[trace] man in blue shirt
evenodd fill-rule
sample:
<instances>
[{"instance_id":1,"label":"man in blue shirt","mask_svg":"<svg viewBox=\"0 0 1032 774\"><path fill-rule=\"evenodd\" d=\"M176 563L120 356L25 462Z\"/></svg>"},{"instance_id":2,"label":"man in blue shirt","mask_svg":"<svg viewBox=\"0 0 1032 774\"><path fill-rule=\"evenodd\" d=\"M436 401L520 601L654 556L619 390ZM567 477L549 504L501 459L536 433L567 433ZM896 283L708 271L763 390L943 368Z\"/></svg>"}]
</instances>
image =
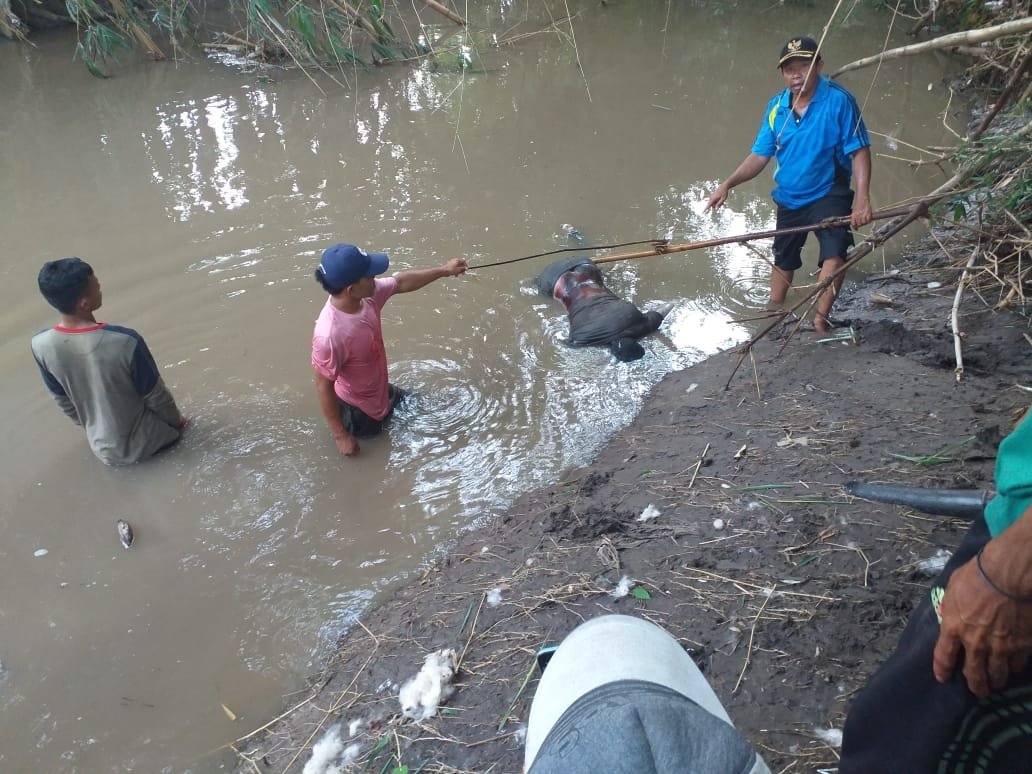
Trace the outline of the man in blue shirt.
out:
<instances>
[{"instance_id":1,"label":"man in blue shirt","mask_svg":"<svg viewBox=\"0 0 1032 774\"><path fill-rule=\"evenodd\" d=\"M854 229L872 222L869 188L871 164L870 141L857 104L851 93L821 75L824 64L815 39L803 36L791 39L783 47L778 65L787 88L769 101L762 124L748 157L710 196L705 211L722 207L732 188L759 175L773 156L776 160L772 196L777 206L777 229L813 224L833 216L849 216ZM775 260L771 280L771 304L782 305L796 270L802 266L801 252L807 233L778 236L774 241ZM847 249L854 244L849 227L818 229L820 280L831 277L843 266ZM830 330L829 313L843 280L841 273L818 299L813 326L821 333ZM850 189L851 180L857 192Z\"/></svg>"}]
</instances>

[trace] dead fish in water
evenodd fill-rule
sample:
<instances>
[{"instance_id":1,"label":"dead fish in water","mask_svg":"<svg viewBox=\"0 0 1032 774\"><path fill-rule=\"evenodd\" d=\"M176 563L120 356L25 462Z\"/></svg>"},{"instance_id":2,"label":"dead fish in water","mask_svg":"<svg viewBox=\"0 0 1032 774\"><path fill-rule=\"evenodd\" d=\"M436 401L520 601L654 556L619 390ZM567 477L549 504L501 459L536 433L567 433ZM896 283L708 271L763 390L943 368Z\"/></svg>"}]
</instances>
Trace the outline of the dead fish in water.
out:
<instances>
[{"instance_id":1,"label":"dead fish in water","mask_svg":"<svg viewBox=\"0 0 1032 774\"><path fill-rule=\"evenodd\" d=\"M124 520L117 520L116 527L120 541L124 548L130 548L134 540L134 534L131 526Z\"/></svg>"}]
</instances>

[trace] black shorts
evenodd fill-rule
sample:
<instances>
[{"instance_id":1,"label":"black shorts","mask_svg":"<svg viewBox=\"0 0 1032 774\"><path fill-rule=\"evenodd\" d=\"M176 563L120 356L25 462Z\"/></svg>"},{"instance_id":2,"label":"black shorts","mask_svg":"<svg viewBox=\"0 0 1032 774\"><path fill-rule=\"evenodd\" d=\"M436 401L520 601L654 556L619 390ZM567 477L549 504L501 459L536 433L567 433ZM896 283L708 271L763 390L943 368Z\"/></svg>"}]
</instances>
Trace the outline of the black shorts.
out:
<instances>
[{"instance_id":1,"label":"black shorts","mask_svg":"<svg viewBox=\"0 0 1032 774\"><path fill-rule=\"evenodd\" d=\"M347 432L356 438L368 438L379 434L397 406L407 393L393 384L388 383L388 391L389 409L382 419L374 419L358 408L337 398L341 409L341 420Z\"/></svg>"},{"instance_id":2,"label":"black shorts","mask_svg":"<svg viewBox=\"0 0 1032 774\"><path fill-rule=\"evenodd\" d=\"M778 205L776 229L780 229L814 224L831 217L850 215L852 210L853 190L834 190L815 202L797 209L789 209ZM809 232L781 235L774 238L773 248L776 266L786 271L793 271L802 267L801 252ZM820 246L818 266L822 266L825 259L835 257L845 259L848 248L854 245L853 235L848 227L836 227L814 231Z\"/></svg>"}]
</instances>

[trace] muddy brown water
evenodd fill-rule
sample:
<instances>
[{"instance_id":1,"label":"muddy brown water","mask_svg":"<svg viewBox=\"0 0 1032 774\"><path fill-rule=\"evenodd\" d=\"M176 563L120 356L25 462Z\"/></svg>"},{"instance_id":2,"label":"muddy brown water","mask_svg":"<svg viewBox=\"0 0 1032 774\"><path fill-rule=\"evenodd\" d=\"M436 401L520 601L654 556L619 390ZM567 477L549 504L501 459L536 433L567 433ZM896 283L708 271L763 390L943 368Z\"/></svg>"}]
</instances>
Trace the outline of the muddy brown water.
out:
<instances>
[{"instance_id":1,"label":"muddy brown water","mask_svg":"<svg viewBox=\"0 0 1032 774\"><path fill-rule=\"evenodd\" d=\"M614 265L606 270L610 287L646 308L671 301L676 308L638 363L618 364L603 351L566 349L562 309L524 289L544 260L489 269L392 300L383 315L393 379L416 392L384 438L365 443L359 459L341 461L319 415L308 362L311 327L324 298L310 276L321 248L337 240L389 251L395 267L427 266L461 254L475 264L553 249L567 221L596 243L662 237L684 242L770 227L769 174L740 188L717 217L700 214L706 192L735 167L750 145L766 100L781 85L772 62L783 39L799 30L819 31L825 17L797 8L751 13L735 6L657 3L576 4L574 26L494 48L489 33L468 39L474 69L463 72L454 53L437 65L349 71L343 86L277 70L257 74L199 57L177 63L126 62L108 81L94 80L72 57L74 36L39 37L36 48L0 43L0 173L1 276L0 407L0 771L204 771L232 765L233 757L210 752L272 718L353 619L466 529L499 513L514 496L584 462L637 412L650 388L662 377L748 335L741 318L764 299L768 268L741 245ZM94 264L105 294L100 317L143 332L191 425L182 444L156 460L127 469L106 469L45 393L27 348L30 335L54 319L34 287L41 261L74 253ZM912 169L885 156L915 157L905 144L945 144L946 61L924 58L860 72L842 80L860 99L875 140L874 206L891 206L942 181L935 168ZM857 11L829 39L830 64L848 62L881 47L888 18ZM493 2L483 10L499 38L548 25L545 7ZM137 543L125 552L114 529L120 517L134 525ZM891 250L868 260L871 271L896 257Z\"/></svg>"}]
</instances>

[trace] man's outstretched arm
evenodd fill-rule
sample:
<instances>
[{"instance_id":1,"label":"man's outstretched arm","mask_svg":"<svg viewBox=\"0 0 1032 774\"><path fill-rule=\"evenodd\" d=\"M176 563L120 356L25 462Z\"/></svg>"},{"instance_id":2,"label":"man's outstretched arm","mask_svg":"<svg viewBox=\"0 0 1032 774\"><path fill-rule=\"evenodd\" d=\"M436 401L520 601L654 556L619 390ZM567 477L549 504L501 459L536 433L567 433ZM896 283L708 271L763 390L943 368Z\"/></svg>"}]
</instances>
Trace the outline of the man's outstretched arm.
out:
<instances>
[{"instance_id":1,"label":"man's outstretched arm","mask_svg":"<svg viewBox=\"0 0 1032 774\"><path fill-rule=\"evenodd\" d=\"M398 272L393 275L397 283L397 292L401 293L415 291L440 278L451 276L458 276L464 273L468 268L466 260L459 258L454 258L439 266L425 269L411 269Z\"/></svg>"}]
</instances>

